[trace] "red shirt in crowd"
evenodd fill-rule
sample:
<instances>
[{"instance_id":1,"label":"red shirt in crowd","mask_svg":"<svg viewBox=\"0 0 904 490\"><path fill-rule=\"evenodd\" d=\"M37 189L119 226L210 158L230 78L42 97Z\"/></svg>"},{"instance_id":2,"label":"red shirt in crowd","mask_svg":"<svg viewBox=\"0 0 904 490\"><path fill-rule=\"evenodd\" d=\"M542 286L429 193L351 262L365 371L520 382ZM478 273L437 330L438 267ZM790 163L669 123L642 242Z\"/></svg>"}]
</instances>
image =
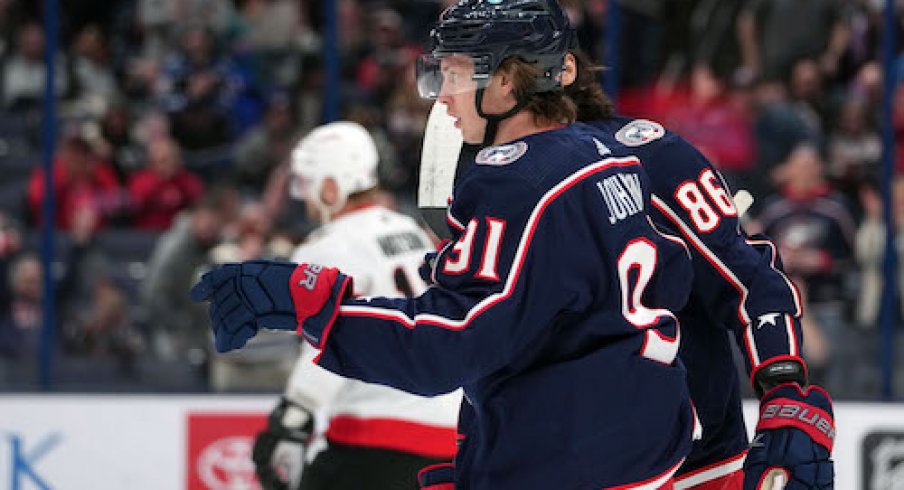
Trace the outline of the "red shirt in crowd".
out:
<instances>
[{"instance_id":1,"label":"red shirt in crowd","mask_svg":"<svg viewBox=\"0 0 904 490\"><path fill-rule=\"evenodd\" d=\"M54 160L55 217L56 227L63 230L72 230L77 212L89 209L95 211L96 221L95 228L101 228L105 223L105 218L117 210L121 202L121 190L114 169L105 162L93 161L89 163L86 172L78 176L71 175L68 164L61 157ZM44 184L43 167L36 167L29 180L27 200L34 223L41 223L43 212Z\"/></svg>"},{"instance_id":2,"label":"red shirt in crowd","mask_svg":"<svg viewBox=\"0 0 904 490\"><path fill-rule=\"evenodd\" d=\"M131 177L129 184L129 194L133 210L133 226L143 229L152 230L165 230L170 227L176 214L184 209L192 207L201 198L204 191L204 185L200 178L186 169L181 169L171 177L164 177L150 169L145 169L138 172Z\"/></svg>"}]
</instances>

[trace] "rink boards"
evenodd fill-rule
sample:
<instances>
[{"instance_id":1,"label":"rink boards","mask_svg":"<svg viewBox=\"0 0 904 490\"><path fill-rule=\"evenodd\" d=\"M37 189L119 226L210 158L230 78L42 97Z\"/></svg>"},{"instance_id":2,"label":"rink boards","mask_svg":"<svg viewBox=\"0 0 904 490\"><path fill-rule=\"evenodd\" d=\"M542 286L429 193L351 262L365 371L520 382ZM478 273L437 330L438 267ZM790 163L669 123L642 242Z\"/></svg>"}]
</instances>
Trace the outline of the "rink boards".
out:
<instances>
[{"instance_id":1,"label":"rink boards","mask_svg":"<svg viewBox=\"0 0 904 490\"><path fill-rule=\"evenodd\" d=\"M187 489L198 490L257 489L249 457L253 435L264 426L266 414L276 402L276 396L130 396L38 395L22 396L0 396L0 490L60 489L131 490ZM836 403L836 414L838 433L834 454L837 471L836 489L904 488L904 404ZM756 408L753 403L744 407L751 416Z\"/></svg>"}]
</instances>

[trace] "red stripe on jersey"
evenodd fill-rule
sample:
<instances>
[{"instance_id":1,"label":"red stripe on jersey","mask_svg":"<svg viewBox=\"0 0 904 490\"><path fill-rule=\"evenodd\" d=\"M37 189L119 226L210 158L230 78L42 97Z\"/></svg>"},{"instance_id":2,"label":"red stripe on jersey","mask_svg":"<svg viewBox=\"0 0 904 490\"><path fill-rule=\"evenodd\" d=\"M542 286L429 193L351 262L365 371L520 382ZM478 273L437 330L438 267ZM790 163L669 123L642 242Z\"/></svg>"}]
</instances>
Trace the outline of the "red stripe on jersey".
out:
<instances>
[{"instance_id":1,"label":"red stripe on jersey","mask_svg":"<svg viewBox=\"0 0 904 490\"><path fill-rule=\"evenodd\" d=\"M456 433L454 428L442 427L395 419L375 418L361 418L345 415L339 415L331 419L325 437L330 441L349 445L390 449L432 458L452 458L456 453Z\"/></svg>"},{"instance_id":2,"label":"red stripe on jersey","mask_svg":"<svg viewBox=\"0 0 904 490\"><path fill-rule=\"evenodd\" d=\"M442 316L437 313L419 313L413 318L398 310L356 305L342 306L340 316L368 317L397 322L411 329L421 325L431 325L451 330L464 330L472 320L494 305L508 299L512 294L539 220L548 206L563 193L590 176L614 167L640 166L640 161L634 157L620 159L606 159L583 168L568 177L552 188L541 198L529 217L503 290L485 298L465 313L464 318L455 320Z\"/></svg>"},{"instance_id":3,"label":"red stripe on jersey","mask_svg":"<svg viewBox=\"0 0 904 490\"><path fill-rule=\"evenodd\" d=\"M750 324L750 318L744 307L749 293L743 284L733 273L702 241L665 202L657 196L653 195L652 200L653 205L667 218L673 222L678 228L678 229L690 242L707 260L727 282L733 286L738 292L741 298L738 305L738 315L742 324L746 325Z\"/></svg>"},{"instance_id":4,"label":"red stripe on jersey","mask_svg":"<svg viewBox=\"0 0 904 490\"><path fill-rule=\"evenodd\" d=\"M673 488L673 483L672 476L685 460L683 459L659 475L646 479L642 481L629 484L612 487L607 487L607 490L669 490Z\"/></svg>"},{"instance_id":5,"label":"red stripe on jersey","mask_svg":"<svg viewBox=\"0 0 904 490\"><path fill-rule=\"evenodd\" d=\"M789 354L793 356L799 356L798 348L798 344L799 345L797 336L791 316L786 314L784 315L785 319L787 332L789 339Z\"/></svg>"},{"instance_id":6,"label":"red stripe on jersey","mask_svg":"<svg viewBox=\"0 0 904 490\"><path fill-rule=\"evenodd\" d=\"M743 472L742 468L747 452L743 451L739 454L696 469L684 474L675 477L675 490L741 490L743 481Z\"/></svg>"}]
</instances>

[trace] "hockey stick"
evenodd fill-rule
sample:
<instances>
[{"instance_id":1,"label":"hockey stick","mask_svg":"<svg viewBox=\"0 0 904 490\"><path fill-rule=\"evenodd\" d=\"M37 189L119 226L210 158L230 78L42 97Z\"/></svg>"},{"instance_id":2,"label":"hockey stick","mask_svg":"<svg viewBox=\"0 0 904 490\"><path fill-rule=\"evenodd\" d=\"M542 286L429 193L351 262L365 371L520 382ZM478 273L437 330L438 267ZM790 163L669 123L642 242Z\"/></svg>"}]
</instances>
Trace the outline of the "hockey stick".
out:
<instances>
[{"instance_id":1,"label":"hockey stick","mask_svg":"<svg viewBox=\"0 0 904 490\"><path fill-rule=\"evenodd\" d=\"M746 190L742 189L737 192L733 197L733 200L739 217L743 216L750 208L754 202L753 196Z\"/></svg>"},{"instance_id":2,"label":"hockey stick","mask_svg":"<svg viewBox=\"0 0 904 490\"><path fill-rule=\"evenodd\" d=\"M449 233L445 221L446 208L451 197L463 141L461 131L455 127L455 119L447 114L445 103L436 102L430 112L425 130L420 165L417 203L425 220L432 230L441 238L449 238Z\"/></svg>"}]
</instances>

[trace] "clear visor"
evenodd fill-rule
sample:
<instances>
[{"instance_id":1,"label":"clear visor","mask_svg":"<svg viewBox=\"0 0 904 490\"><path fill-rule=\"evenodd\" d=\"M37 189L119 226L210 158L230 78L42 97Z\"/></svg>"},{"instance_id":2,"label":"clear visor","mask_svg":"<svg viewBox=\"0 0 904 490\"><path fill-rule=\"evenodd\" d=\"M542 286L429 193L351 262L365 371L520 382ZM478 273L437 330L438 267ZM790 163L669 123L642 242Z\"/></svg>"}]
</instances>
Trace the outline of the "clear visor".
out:
<instances>
[{"instance_id":1,"label":"clear visor","mask_svg":"<svg viewBox=\"0 0 904 490\"><path fill-rule=\"evenodd\" d=\"M440 96L448 96L475 91L480 88L486 87L489 82L490 57L486 55L477 56L468 54L447 54L441 55L427 54L419 57L417 61L416 72L419 93L422 98L436 99Z\"/></svg>"}]
</instances>

